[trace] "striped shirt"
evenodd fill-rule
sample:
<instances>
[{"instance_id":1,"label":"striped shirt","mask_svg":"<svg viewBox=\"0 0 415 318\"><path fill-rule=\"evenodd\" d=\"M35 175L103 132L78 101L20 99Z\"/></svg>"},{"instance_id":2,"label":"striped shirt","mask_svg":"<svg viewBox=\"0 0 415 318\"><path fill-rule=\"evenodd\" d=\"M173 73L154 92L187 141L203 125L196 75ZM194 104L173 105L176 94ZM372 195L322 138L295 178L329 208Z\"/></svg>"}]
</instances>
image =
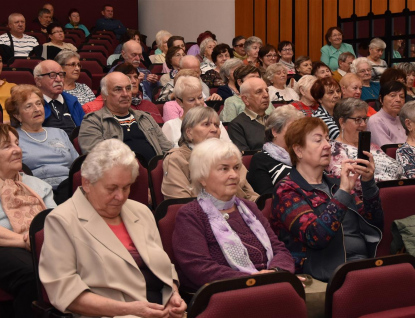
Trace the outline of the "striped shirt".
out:
<instances>
[{"instance_id":1,"label":"striped shirt","mask_svg":"<svg viewBox=\"0 0 415 318\"><path fill-rule=\"evenodd\" d=\"M31 51L32 51L34 47L38 46L39 44L36 38L25 34L23 34L23 37L19 39L11 35L13 41L14 49L14 56L28 56ZM0 35L0 44L5 44L3 45L11 46L10 39L7 33L3 33L5 34Z\"/></svg>"},{"instance_id":2,"label":"striped shirt","mask_svg":"<svg viewBox=\"0 0 415 318\"><path fill-rule=\"evenodd\" d=\"M327 126L329 131L329 140L333 140L337 138L339 134L339 129L334 120L332 116L320 105L316 111L313 115L313 117L316 117L322 119Z\"/></svg>"}]
</instances>

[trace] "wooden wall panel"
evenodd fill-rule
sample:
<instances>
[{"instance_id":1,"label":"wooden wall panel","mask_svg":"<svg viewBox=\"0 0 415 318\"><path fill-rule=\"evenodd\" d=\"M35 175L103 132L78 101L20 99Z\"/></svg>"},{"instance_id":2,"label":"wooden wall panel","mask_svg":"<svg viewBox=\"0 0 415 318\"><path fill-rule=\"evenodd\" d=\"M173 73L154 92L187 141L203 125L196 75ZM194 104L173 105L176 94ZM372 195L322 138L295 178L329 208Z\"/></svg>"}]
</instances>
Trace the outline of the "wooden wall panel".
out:
<instances>
[{"instance_id":1,"label":"wooden wall panel","mask_svg":"<svg viewBox=\"0 0 415 318\"><path fill-rule=\"evenodd\" d=\"M342 18L350 18L353 13L353 0L341 0L339 4L339 14L341 17Z\"/></svg>"},{"instance_id":2,"label":"wooden wall panel","mask_svg":"<svg viewBox=\"0 0 415 318\"><path fill-rule=\"evenodd\" d=\"M280 17L281 20L280 41L292 41L292 1L290 0L280 0L280 8L281 12Z\"/></svg>"},{"instance_id":3,"label":"wooden wall panel","mask_svg":"<svg viewBox=\"0 0 415 318\"><path fill-rule=\"evenodd\" d=\"M385 0L372 0L372 10L375 15L384 14L387 9L387 1Z\"/></svg>"},{"instance_id":4,"label":"wooden wall panel","mask_svg":"<svg viewBox=\"0 0 415 318\"><path fill-rule=\"evenodd\" d=\"M330 27L337 26L337 1L328 0L324 0L324 10L323 29L325 34L326 32Z\"/></svg>"},{"instance_id":5,"label":"wooden wall panel","mask_svg":"<svg viewBox=\"0 0 415 318\"><path fill-rule=\"evenodd\" d=\"M254 4L254 30L253 35L254 35L260 38L265 42L266 42L266 18L265 20L266 12L266 5L265 1L255 1Z\"/></svg>"},{"instance_id":6,"label":"wooden wall panel","mask_svg":"<svg viewBox=\"0 0 415 318\"><path fill-rule=\"evenodd\" d=\"M392 0L394 1L390 1L390 11L393 13L398 13L402 12L402 11L405 7L405 0Z\"/></svg>"},{"instance_id":7,"label":"wooden wall panel","mask_svg":"<svg viewBox=\"0 0 415 318\"><path fill-rule=\"evenodd\" d=\"M242 35L246 37L253 35L253 0L235 0L235 35Z\"/></svg>"},{"instance_id":8,"label":"wooden wall panel","mask_svg":"<svg viewBox=\"0 0 415 318\"><path fill-rule=\"evenodd\" d=\"M356 11L356 15L359 16L366 16L370 11L370 0L356 0L355 5Z\"/></svg>"},{"instance_id":9,"label":"wooden wall panel","mask_svg":"<svg viewBox=\"0 0 415 318\"><path fill-rule=\"evenodd\" d=\"M279 42L279 0L268 0L267 3L267 38L266 40L264 39L267 43L271 44L277 47Z\"/></svg>"},{"instance_id":10,"label":"wooden wall panel","mask_svg":"<svg viewBox=\"0 0 415 318\"><path fill-rule=\"evenodd\" d=\"M294 41L295 45L295 57L303 55L308 55L308 17L307 13L308 9L308 0L295 0L295 37Z\"/></svg>"},{"instance_id":11,"label":"wooden wall panel","mask_svg":"<svg viewBox=\"0 0 415 318\"><path fill-rule=\"evenodd\" d=\"M320 60L320 48L325 44L324 41L322 27L322 0L309 0L309 29L310 27L309 36L309 55L312 60Z\"/></svg>"},{"instance_id":12,"label":"wooden wall panel","mask_svg":"<svg viewBox=\"0 0 415 318\"><path fill-rule=\"evenodd\" d=\"M415 0L408 0L408 6L409 10L414 11L415 9Z\"/></svg>"}]
</instances>

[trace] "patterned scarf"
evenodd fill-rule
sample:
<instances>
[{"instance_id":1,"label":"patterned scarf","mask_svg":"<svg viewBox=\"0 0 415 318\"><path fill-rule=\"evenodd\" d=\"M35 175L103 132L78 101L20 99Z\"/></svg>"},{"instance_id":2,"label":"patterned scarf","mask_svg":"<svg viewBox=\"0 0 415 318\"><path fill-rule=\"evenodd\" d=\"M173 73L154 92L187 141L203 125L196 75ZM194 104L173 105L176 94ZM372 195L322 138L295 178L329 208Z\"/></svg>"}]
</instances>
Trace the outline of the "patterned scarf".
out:
<instances>
[{"instance_id":1,"label":"patterned scarf","mask_svg":"<svg viewBox=\"0 0 415 318\"><path fill-rule=\"evenodd\" d=\"M268 266L273 257L273 252L270 240L263 226L256 217L243 202L243 201L234 196L231 200L226 202L217 199L203 190L197 197L198 202L209 219L210 225L217 241L228 263L233 269L250 274L257 272L257 270L251 261L248 253L240 238L232 229L221 213L219 209L225 210L231 208L235 203L244 221L265 248L268 260L267 264Z\"/></svg>"},{"instance_id":2,"label":"patterned scarf","mask_svg":"<svg viewBox=\"0 0 415 318\"><path fill-rule=\"evenodd\" d=\"M268 142L264 144L263 149L265 151L274 159L283 163L287 165L292 166L292 165L289 154L285 149L277 145L272 142Z\"/></svg>"},{"instance_id":3,"label":"patterned scarf","mask_svg":"<svg viewBox=\"0 0 415 318\"><path fill-rule=\"evenodd\" d=\"M23 234L28 232L31 223L35 215L46 209L46 207L43 201L36 192L22 182L22 176L18 173L14 179L8 179L4 180L0 179L0 199L2 207L9 220L14 232L16 233Z\"/></svg>"}]
</instances>

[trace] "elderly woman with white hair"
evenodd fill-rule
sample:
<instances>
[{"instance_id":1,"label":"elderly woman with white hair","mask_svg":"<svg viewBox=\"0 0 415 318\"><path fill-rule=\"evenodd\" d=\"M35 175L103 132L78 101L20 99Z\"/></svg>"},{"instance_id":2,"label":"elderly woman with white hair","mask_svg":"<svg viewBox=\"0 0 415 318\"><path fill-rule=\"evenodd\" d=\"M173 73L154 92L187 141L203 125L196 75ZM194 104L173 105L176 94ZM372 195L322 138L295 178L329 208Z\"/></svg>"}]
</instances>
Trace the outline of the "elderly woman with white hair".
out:
<instances>
[{"instance_id":1,"label":"elderly woman with white hair","mask_svg":"<svg viewBox=\"0 0 415 318\"><path fill-rule=\"evenodd\" d=\"M246 65L250 64L258 68L260 67L260 62L258 57L259 51L263 45L263 44L262 40L258 37L254 36L250 36L252 37L247 38L244 45L245 50L247 54L247 59L243 60L243 63Z\"/></svg>"},{"instance_id":2,"label":"elderly woman with white hair","mask_svg":"<svg viewBox=\"0 0 415 318\"><path fill-rule=\"evenodd\" d=\"M86 158L81 168L82 187L78 188L73 197L55 209L47 216L45 224L45 239L40 257L39 270L40 278L52 304L62 312L71 312L82 317L98 316L113 317L125 316L132 317L182 317L187 306L178 293L178 280L176 272L168 256L163 249L159 233L152 213L145 205L128 199L130 188L138 174L138 164L134 153L122 141L110 139L97 144Z\"/></svg>"},{"instance_id":3,"label":"elderly woman with white hair","mask_svg":"<svg viewBox=\"0 0 415 318\"><path fill-rule=\"evenodd\" d=\"M270 101L283 102L290 102L294 101L299 100L298 94L291 88L286 86L287 78L287 69L283 64L277 63L271 65L267 67L265 74L263 76L269 86L268 86Z\"/></svg>"},{"instance_id":4,"label":"elderly woman with white hair","mask_svg":"<svg viewBox=\"0 0 415 318\"><path fill-rule=\"evenodd\" d=\"M380 86L379 82L374 82L371 80L372 76L372 65L368 59L369 58L362 57L355 59L352 63L350 67L351 72L359 76L362 81L362 88L361 99L365 101L368 100L373 100L379 97Z\"/></svg>"},{"instance_id":5,"label":"elderly woman with white hair","mask_svg":"<svg viewBox=\"0 0 415 318\"><path fill-rule=\"evenodd\" d=\"M202 92L202 87L199 79L193 76L188 76L180 76L175 85L173 91L176 101L183 110L182 115L179 117L169 120L162 125L162 130L167 139L173 143L174 147L179 147L178 142L180 138L181 134L180 130L184 116L186 115L188 111L194 107L200 106L204 106L204 100ZM221 137L230 140L226 130L221 123Z\"/></svg>"},{"instance_id":6,"label":"elderly woman with white hair","mask_svg":"<svg viewBox=\"0 0 415 318\"><path fill-rule=\"evenodd\" d=\"M181 126L181 135L178 142L179 148L174 148L167 153L163 162L163 167L164 175L161 189L165 199L194 197L195 193L191 185L191 177L189 169L189 161L193 148L198 144L207 139L214 138L220 139L222 135L222 131L226 132L226 130L220 128L221 124L218 116L213 108L200 106L190 109L183 119ZM252 188L246 180L247 169L243 166L240 171L240 179L237 194L237 196L254 202L259 196ZM229 136L225 139L229 140Z\"/></svg>"},{"instance_id":7,"label":"elderly woman with white hair","mask_svg":"<svg viewBox=\"0 0 415 318\"><path fill-rule=\"evenodd\" d=\"M160 64L164 63L166 58L166 54L168 49L167 43L169 39L172 35L171 33L165 30L161 30L156 33L155 39L158 49L159 50L156 50L155 54L149 56L151 63L156 64Z\"/></svg>"},{"instance_id":8,"label":"elderly woman with white hair","mask_svg":"<svg viewBox=\"0 0 415 318\"><path fill-rule=\"evenodd\" d=\"M373 39L372 39L369 45L369 55L367 58L372 67L372 72L371 81L375 82L379 82L380 78L382 74L388 67L388 66L385 60L381 59L382 56L386 47L386 43L382 40L379 38L375 38Z\"/></svg>"},{"instance_id":9,"label":"elderly woman with white hair","mask_svg":"<svg viewBox=\"0 0 415 318\"><path fill-rule=\"evenodd\" d=\"M197 145L193 151L190 160L190 173L192 177L192 183L197 199L181 208L178 213L172 240L175 257L180 269L179 273L182 286L192 290L196 290L205 284L216 280L240 277L255 274L270 273L276 271L294 271L293 259L283 243L279 241L266 219L258 209L254 203L238 198L237 192L242 164L241 159L241 154L236 146L230 142L212 138Z\"/></svg>"},{"instance_id":10,"label":"elderly woman with white hair","mask_svg":"<svg viewBox=\"0 0 415 318\"><path fill-rule=\"evenodd\" d=\"M216 46L217 45L217 41L209 37L202 41L200 45L200 54L203 58L203 60L200 65L201 74L205 74L208 71L216 68L216 64L213 62L212 57L213 50Z\"/></svg>"},{"instance_id":11,"label":"elderly woman with white hair","mask_svg":"<svg viewBox=\"0 0 415 318\"><path fill-rule=\"evenodd\" d=\"M62 69L66 74L63 80L64 84L64 91L76 97L81 105L95 100L95 95L92 91L86 84L78 83L77 81L79 78L81 72L82 66L80 62L80 55L73 51L67 50L63 50L57 54L55 58L55 61L62 66Z\"/></svg>"},{"instance_id":12,"label":"elderly woman with white hair","mask_svg":"<svg viewBox=\"0 0 415 318\"><path fill-rule=\"evenodd\" d=\"M319 105L314 99L311 95L310 90L313 85L317 79L314 75L303 75L299 80L297 84L297 89L299 97L299 100L295 101L291 103L295 108L303 112L307 117L311 117L316 110L317 110Z\"/></svg>"},{"instance_id":13,"label":"elderly woman with white hair","mask_svg":"<svg viewBox=\"0 0 415 318\"><path fill-rule=\"evenodd\" d=\"M217 93L222 99L224 102L228 98L235 95L239 95L239 91L236 86L235 79L233 74L236 68L244 64L241 59L235 58L231 58L224 63L220 69L220 75L224 83L224 85L218 87Z\"/></svg>"},{"instance_id":14,"label":"elderly woman with white hair","mask_svg":"<svg viewBox=\"0 0 415 318\"><path fill-rule=\"evenodd\" d=\"M398 163L402 165L404 170L406 178L415 178L415 101L410 101L405 104L402 108L399 114L399 118L405 130L407 137L406 141L396 152L396 159Z\"/></svg>"},{"instance_id":15,"label":"elderly woman with white hair","mask_svg":"<svg viewBox=\"0 0 415 318\"><path fill-rule=\"evenodd\" d=\"M285 141L285 133L290 124L296 120L305 116L302 112L298 110L292 105L285 105L274 110L268 118L265 124L265 143L261 152L256 153L252 158L247 176L248 181L256 192L261 195L267 193L272 193L276 183L290 173L292 165Z\"/></svg>"}]
</instances>

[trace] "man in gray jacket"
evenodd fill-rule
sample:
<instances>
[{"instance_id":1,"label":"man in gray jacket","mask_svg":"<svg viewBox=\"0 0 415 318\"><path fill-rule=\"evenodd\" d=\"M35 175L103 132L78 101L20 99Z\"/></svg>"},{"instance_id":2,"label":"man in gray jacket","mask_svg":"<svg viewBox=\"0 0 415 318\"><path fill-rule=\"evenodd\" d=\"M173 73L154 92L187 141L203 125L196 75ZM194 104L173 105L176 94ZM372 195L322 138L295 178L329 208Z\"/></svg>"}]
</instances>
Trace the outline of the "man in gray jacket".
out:
<instances>
[{"instance_id":1,"label":"man in gray jacket","mask_svg":"<svg viewBox=\"0 0 415 318\"><path fill-rule=\"evenodd\" d=\"M113 72L104 77L101 81L101 93L104 100L104 107L98 111L90 113L85 116L80 128L79 137L79 143L83 154L88 153L98 142L111 138L115 138L120 140L127 144L133 151L140 154L148 161L154 156L163 154L172 148L172 144L165 136L159 126L149 114L138 110L133 110L130 108L132 99L131 84L130 79L122 73L118 72Z\"/></svg>"}]
</instances>

